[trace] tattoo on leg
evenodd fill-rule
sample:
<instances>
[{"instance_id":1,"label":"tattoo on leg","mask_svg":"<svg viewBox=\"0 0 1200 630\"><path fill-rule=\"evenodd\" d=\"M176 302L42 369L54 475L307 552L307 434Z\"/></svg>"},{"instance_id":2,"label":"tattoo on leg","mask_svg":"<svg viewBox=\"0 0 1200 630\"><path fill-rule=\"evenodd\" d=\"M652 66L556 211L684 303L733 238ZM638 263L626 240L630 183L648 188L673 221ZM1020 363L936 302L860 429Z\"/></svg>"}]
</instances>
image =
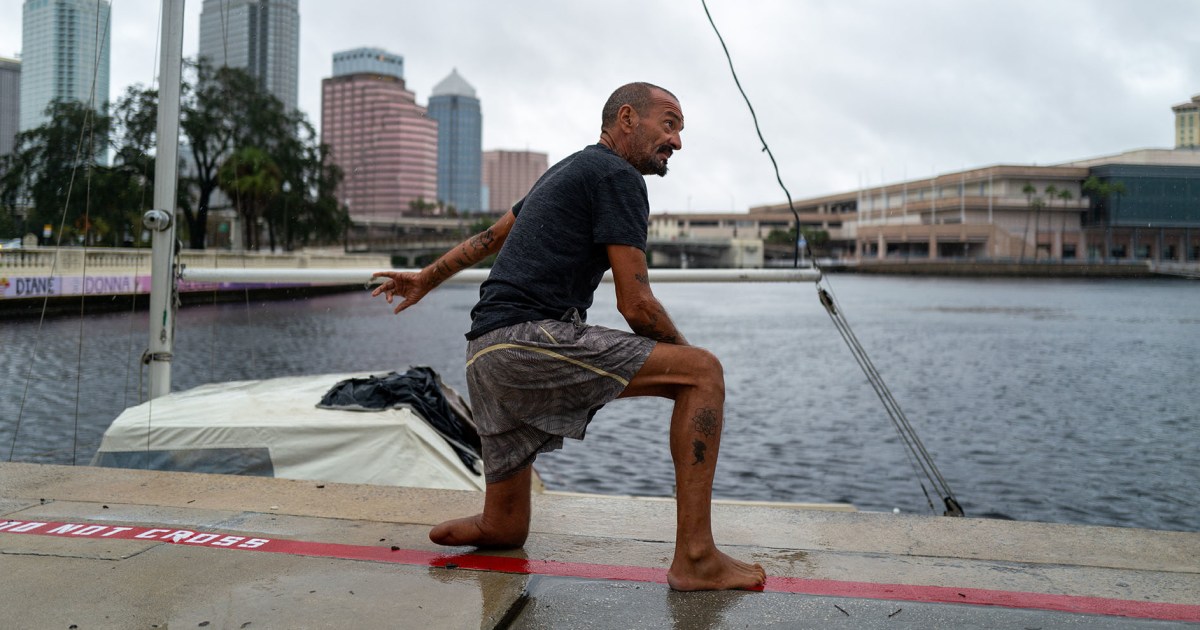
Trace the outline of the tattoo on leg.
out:
<instances>
[{"instance_id":1,"label":"tattoo on leg","mask_svg":"<svg viewBox=\"0 0 1200 630\"><path fill-rule=\"evenodd\" d=\"M693 428L706 437L711 438L717 433L720 425L720 421L715 410L708 408L700 408L692 420Z\"/></svg>"},{"instance_id":2,"label":"tattoo on leg","mask_svg":"<svg viewBox=\"0 0 1200 630\"><path fill-rule=\"evenodd\" d=\"M705 454L707 446L702 440L693 440L693 454L695 458L693 465L701 464L705 462Z\"/></svg>"}]
</instances>

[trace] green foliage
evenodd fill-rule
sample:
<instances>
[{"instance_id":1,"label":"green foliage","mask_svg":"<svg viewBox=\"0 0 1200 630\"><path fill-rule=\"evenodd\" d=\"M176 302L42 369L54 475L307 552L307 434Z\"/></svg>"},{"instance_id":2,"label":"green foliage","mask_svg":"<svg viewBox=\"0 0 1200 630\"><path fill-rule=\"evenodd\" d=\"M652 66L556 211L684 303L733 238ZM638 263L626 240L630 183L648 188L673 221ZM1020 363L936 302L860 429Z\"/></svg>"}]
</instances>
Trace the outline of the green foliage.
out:
<instances>
[{"instance_id":1,"label":"green foliage","mask_svg":"<svg viewBox=\"0 0 1200 630\"><path fill-rule=\"evenodd\" d=\"M42 235L42 225L51 225L53 235L48 243L121 245L140 234L141 201L145 196L149 182L142 169L143 163L129 152L117 151L113 166L101 165L98 157L105 156L112 146L113 118L104 112L97 112L78 102L56 101L47 106L48 123L17 135L15 149L0 165L0 202L10 229Z\"/></svg>"},{"instance_id":2,"label":"green foliage","mask_svg":"<svg viewBox=\"0 0 1200 630\"><path fill-rule=\"evenodd\" d=\"M764 240L767 244L782 245L793 245L797 242L795 226L786 230L772 229ZM829 233L824 230L814 229L802 226L801 231L810 247L814 247L823 245L829 241Z\"/></svg>"},{"instance_id":3,"label":"green foliage","mask_svg":"<svg viewBox=\"0 0 1200 630\"><path fill-rule=\"evenodd\" d=\"M1090 176L1083 182L1081 190L1092 199L1093 205L1102 215L1107 212L1111 200L1115 197L1116 205L1119 205L1120 199L1127 191L1125 184L1119 181L1107 182L1101 180L1095 176Z\"/></svg>"},{"instance_id":4,"label":"green foliage","mask_svg":"<svg viewBox=\"0 0 1200 630\"><path fill-rule=\"evenodd\" d=\"M194 250L206 247L208 215L213 193L222 188L221 168L234 155L253 156L257 171L251 175L233 166L225 183L235 195L249 196L237 208L247 221L246 235L255 248L259 247L259 218L274 250L278 236L284 248L337 240L349 225L348 213L334 197L343 173L330 161L328 147L320 143L313 128L300 111L285 112L283 104L243 70L189 63L181 104L181 129L187 145L181 145L178 205L184 216L181 235ZM79 103L55 103L48 109L49 123L18 136L16 151L0 160L0 231L41 233L41 226L49 223L65 242L122 243L127 235L136 239L141 235L140 215L151 205L157 128L158 93L135 85L114 104L111 115L93 112ZM276 181L275 192L267 196L251 182L268 175ZM113 152L113 166L101 166L94 157Z\"/></svg>"},{"instance_id":5,"label":"green foliage","mask_svg":"<svg viewBox=\"0 0 1200 630\"><path fill-rule=\"evenodd\" d=\"M259 223L271 203L282 191L282 172L266 152L256 147L244 147L237 150L222 163L218 171L218 186L230 199L241 215L247 229L243 230L244 247L248 250L261 250Z\"/></svg>"}]
</instances>

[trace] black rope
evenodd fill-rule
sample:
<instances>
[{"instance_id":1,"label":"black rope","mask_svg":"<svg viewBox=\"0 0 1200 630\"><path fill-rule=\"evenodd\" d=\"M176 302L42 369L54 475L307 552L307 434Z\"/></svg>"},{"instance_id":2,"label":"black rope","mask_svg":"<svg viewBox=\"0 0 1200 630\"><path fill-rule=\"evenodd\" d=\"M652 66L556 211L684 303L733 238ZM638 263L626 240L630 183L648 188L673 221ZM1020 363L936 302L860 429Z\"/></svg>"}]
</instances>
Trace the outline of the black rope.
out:
<instances>
[{"instance_id":1,"label":"black rope","mask_svg":"<svg viewBox=\"0 0 1200 630\"><path fill-rule=\"evenodd\" d=\"M943 515L962 517L963 513L948 484L934 463L932 458L855 335L837 305L831 291L821 286L823 273L817 283L818 298L829 314L835 326L881 401L892 423L905 447L905 454L916 474L921 488L932 511L937 512L922 476L939 496L946 508ZM728 49L708 9L706 0L700 0L707 18L722 47L735 83L750 111L758 137L772 163L777 180L788 200L788 206L796 220L796 250L794 266L799 266L800 219L788 190L782 180L777 163L762 134L755 111L739 80ZM806 253L814 268L820 272L820 268L806 240Z\"/></svg>"},{"instance_id":2,"label":"black rope","mask_svg":"<svg viewBox=\"0 0 1200 630\"><path fill-rule=\"evenodd\" d=\"M720 43L726 58L734 81L746 104L752 117L754 126L762 147L762 151L767 154L773 166L777 182L784 192L788 201L789 208L795 219L796 233L795 249L793 267L799 267L799 240L801 236L801 229L799 213L795 208L790 194L781 177L778 165L763 135L754 109L739 80L728 49L709 11L705 0L701 0L706 15ZM819 269L806 240L805 248L809 259L815 268Z\"/></svg>"}]
</instances>

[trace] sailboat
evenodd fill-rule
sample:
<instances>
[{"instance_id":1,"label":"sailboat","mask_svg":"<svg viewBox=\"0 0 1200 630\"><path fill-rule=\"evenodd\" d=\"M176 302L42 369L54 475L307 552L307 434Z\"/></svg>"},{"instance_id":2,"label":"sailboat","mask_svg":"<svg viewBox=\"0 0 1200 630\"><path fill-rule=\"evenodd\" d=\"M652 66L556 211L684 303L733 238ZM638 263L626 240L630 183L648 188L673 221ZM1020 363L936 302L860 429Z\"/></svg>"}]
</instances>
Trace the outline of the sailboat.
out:
<instances>
[{"instance_id":1,"label":"sailboat","mask_svg":"<svg viewBox=\"0 0 1200 630\"><path fill-rule=\"evenodd\" d=\"M182 279L173 255L176 239L175 203L177 179L184 14L182 2L164 2L154 201L154 208L143 215L143 224L152 234L152 275L149 347L143 358L149 367L149 400L122 412L107 430L92 464L102 466L258 475L339 482L481 490L484 486L476 436L473 444L449 437L411 404L394 404L369 413L341 408L317 408L317 402L339 383L368 382L371 374L337 374L212 384L181 392L170 392L177 282ZM463 435L473 434L465 401L433 376L452 410L442 420ZM359 270L356 275L369 279L371 270Z\"/></svg>"},{"instance_id":2,"label":"sailboat","mask_svg":"<svg viewBox=\"0 0 1200 630\"><path fill-rule=\"evenodd\" d=\"M208 384L187 391L171 392L176 294L178 282L227 282L368 284L375 269L213 269L183 268L174 257L177 221L173 212L177 181L183 18L182 3L165 2L156 152L154 208L144 214L143 224L152 234L152 265L149 346L142 360L148 365L149 399L122 412L106 430L92 464L97 466L269 476L296 479L480 491L484 486L479 445L466 400L432 373L426 395L444 397L448 411L432 418L428 410L404 401L392 401L373 410L318 407L324 396L339 386L373 387L411 375L374 373L330 374ZM699 269L652 271L654 282L799 282L820 279L813 269ZM474 268L456 275L452 282L480 283L488 271ZM538 480L534 489L545 489Z\"/></svg>"}]
</instances>

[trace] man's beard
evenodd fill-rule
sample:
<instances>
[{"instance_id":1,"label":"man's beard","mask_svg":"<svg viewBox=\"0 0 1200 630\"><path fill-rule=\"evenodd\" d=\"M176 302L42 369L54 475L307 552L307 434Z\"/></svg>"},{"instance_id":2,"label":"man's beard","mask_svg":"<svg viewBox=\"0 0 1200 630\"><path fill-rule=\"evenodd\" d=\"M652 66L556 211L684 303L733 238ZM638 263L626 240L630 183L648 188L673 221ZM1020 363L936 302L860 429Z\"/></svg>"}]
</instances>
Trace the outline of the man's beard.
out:
<instances>
[{"instance_id":1,"label":"man's beard","mask_svg":"<svg viewBox=\"0 0 1200 630\"><path fill-rule=\"evenodd\" d=\"M661 145L653 150L634 166L643 175L655 174L661 177L665 176L669 170L666 161L658 159L658 153L661 151L671 154L674 150L668 145Z\"/></svg>"}]
</instances>

